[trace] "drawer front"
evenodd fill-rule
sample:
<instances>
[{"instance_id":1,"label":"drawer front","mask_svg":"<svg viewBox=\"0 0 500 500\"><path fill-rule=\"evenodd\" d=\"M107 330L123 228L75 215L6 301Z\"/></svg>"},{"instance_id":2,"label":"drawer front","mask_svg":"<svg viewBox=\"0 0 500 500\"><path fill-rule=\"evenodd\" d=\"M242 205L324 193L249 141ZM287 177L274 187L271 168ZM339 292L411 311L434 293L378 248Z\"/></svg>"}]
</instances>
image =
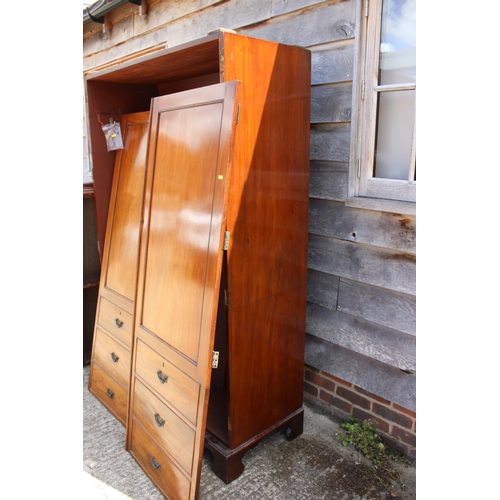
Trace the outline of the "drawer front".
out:
<instances>
[{"instance_id":1,"label":"drawer front","mask_svg":"<svg viewBox=\"0 0 500 500\"><path fill-rule=\"evenodd\" d=\"M102 297L101 297L98 315L98 323L102 328L122 341L130 348L133 328L133 319L132 315L124 311L113 303Z\"/></svg>"},{"instance_id":2,"label":"drawer front","mask_svg":"<svg viewBox=\"0 0 500 500\"><path fill-rule=\"evenodd\" d=\"M96 363L93 363L89 385L89 389L109 410L124 426L126 421L128 397L128 392L119 384Z\"/></svg>"},{"instance_id":3,"label":"drawer front","mask_svg":"<svg viewBox=\"0 0 500 500\"><path fill-rule=\"evenodd\" d=\"M190 481L151 438L141 425L132 419L132 444L130 452L166 498L173 500L185 500L189 498L191 484Z\"/></svg>"},{"instance_id":4,"label":"drawer front","mask_svg":"<svg viewBox=\"0 0 500 500\"><path fill-rule=\"evenodd\" d=\"M200 387L198 383L188 377L181 371L140 340L137 341L136 361L136 374L144 380L166 400L172 406L190 422L196 425L199 394L200 394Z\"/></svg>"},{"instance_id":5,"label":"drawer front","mask_svg":"<svg viewBox=\"0 0 500 500\"><path fill-rule=\"evenodd\" d=\"M195 431L181 419L167 406L162 402L148 389L138 380L136 380L135 387L133 411L134 415L165 449L183 468L190 476L192 472L192 462L195 440Z\"/></svg>"},{"instance_id":6,"label":"drawer front","mask_svg":"<svg viewBox=\"0 0 500 500\"><path fill-rule=\"evenodd\" d=\"M130 374L130 351L124 347L103 331L98 328L96 330L94 353L95 360L109 372L115 380L119 383L128 391Z\"/></svg>"}]
</instances>

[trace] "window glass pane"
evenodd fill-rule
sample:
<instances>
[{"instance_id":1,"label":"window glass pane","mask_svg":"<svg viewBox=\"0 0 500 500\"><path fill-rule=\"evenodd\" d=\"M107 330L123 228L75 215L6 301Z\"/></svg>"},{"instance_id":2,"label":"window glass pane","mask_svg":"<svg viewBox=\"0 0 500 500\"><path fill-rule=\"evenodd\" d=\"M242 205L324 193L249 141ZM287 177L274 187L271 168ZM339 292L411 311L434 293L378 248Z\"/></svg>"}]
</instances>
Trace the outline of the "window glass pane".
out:
<instances>
[{"instance_id":1,"label":"window glass pane","mask_svg":"<svg viewBox=\"0 0 500 500\"><path fill-rule=\"evenodd\" d=\"M380 44L379 77L378 85L383 85L405 83L412 83L416 81L416 0L383 0Z\"/></svg>"},{"instance_id":2,"label":"window glass pane","mask_svg":"<svg viewBox=\"0 0 500 500\"><path fill-rule=\"evenodd\" d=\"M415 89L405 91L380 92L378 96L378 105L375 154L374 159L374 177L383 178L408 180L411 159L415 113Z\"/></svg>"}]
</instances>

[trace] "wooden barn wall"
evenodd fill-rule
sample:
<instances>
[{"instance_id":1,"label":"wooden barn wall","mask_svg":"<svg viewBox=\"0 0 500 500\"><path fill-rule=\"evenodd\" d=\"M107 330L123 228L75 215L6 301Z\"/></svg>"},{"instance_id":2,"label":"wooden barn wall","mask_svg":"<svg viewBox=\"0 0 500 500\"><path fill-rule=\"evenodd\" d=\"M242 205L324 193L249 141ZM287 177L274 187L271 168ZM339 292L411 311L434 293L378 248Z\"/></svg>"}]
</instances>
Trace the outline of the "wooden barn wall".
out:
<instances>
[{"instance_id":1,"label":"wooden barn wall","mask_svg":"<svg viewBox=\"0 0 500 500\"><path fill-rule=\"evenodd\" d=\"M139 16L137 7L131 4L116 10L107 17L105 34L100 25L92 23L84 27L84 71L104 65L123 57L160 45L175 46L203 36L216 28L229 28L246 35L309 48L312 53L312 78L309 249L308 305L305 362L415 412L416 332L416 217L407 215L347 207L344 202L347 197L351 131L352 92L359 0L224 0L190 0L176 1L150 0L147 15Z\"/></svg>"}]
</instances>

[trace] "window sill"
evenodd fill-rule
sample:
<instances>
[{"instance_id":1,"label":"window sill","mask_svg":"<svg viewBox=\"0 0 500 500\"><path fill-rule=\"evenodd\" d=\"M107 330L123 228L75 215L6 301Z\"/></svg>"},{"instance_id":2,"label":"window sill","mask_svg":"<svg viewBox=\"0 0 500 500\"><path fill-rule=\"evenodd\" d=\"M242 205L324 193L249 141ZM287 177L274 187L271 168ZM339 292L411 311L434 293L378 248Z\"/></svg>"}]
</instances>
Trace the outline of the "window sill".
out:
<instances>
[{"instance_id":1,"label":"window sill","mask_svg":"<svg viewBox=\"0 0 500 500\"><path fill-rule=\"evenodd\" d=\"M345 205L349 207L388 212L406 215L416 215L416 203L411 202L397 201L383 199L356 197L351 197L345 199Z\"/></svg>"}]
</instances>

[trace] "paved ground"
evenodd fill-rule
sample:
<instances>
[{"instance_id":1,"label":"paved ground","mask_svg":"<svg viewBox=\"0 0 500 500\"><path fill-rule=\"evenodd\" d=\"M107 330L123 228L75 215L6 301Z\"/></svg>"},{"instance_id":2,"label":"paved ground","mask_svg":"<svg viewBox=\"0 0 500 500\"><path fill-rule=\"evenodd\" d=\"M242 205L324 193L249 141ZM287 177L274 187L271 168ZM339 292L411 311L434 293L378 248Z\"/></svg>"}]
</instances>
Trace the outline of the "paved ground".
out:
<instances>
[{"instance_id":1,"label":"paved ground","mask_svg":"<svg viewBox=\"0 0 500 500\"><path fill-rule=\"evenodd\" d=\"M283 431L279 431L265 438L254 448L246 453L243 459L245 469L241 476L227 485L211 471L211 454L205 452L200 483L200 500L303 500L387 500L391 499L416 500L415 463L396 463L399 478L395 481L386 474L375 474L370 464L352 447L344 447L336 435L343 432L339 422L305 402L304 433L293 441L287 441ZM125 430L87 390L88 370L84 370L83 392L84 408L84 447L83 466L86 488L94 490L94 495L86 498L148 500L163 500L163 498L124 448Z\"/></svg>"}]
</instances>

